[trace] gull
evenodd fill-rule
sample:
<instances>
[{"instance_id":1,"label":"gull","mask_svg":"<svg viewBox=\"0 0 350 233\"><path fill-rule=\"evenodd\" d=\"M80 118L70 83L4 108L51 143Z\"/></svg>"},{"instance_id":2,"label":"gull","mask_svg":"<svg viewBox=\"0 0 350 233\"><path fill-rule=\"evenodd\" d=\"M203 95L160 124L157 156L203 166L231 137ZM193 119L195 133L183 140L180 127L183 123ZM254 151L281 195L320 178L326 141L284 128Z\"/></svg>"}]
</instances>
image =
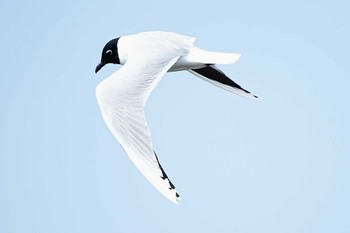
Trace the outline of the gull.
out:
<instances>
[{"instance_id":1,"label":"gull","mask_svg":"<svg viewBox=\"0 0 350 233\"><path fill-rule=\"evenodd\" d=\"M95 70L96 74L105 64L121 64L121 68L97 85L96 90L96 97L105 123L131 160L151 184L173 203L178 204L180 197L171 181L161 165L153 147L150 131L145 116L144 108L147 100L152 92L166 72L186 70L195 75L223 89L248 98L257 99L257 97L234 82L214 65L219 64L231 64L237 61L241 55L237 53L226 53L207 51L194 46L195 38L171 32L153 31L149 32L143 32L133 35L122 36L108 42L103 48L101 60Z\"/></svg>"}]
</instances>

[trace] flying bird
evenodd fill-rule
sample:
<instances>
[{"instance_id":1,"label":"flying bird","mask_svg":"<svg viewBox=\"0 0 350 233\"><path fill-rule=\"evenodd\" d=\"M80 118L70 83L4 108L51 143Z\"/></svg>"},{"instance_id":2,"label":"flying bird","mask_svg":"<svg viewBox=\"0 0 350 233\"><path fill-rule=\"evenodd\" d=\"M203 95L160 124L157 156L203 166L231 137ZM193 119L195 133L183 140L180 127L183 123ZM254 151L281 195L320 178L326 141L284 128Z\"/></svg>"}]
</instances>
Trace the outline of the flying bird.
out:
<instances>
[{"instance_id":1,"label":"flying bird","mask_svg":"<svg viewBox=\"0 0 350 233\"><path fill-rule=\"evenodd\" d=\"M96 86L96 96L104 121L114 136L119 142L131 160L152 185L171 201L178 205L180 197L171 181L161 165L153 147L150 131L145 117L144 108L147 100L152 92L166 72L186 70L203 79L230 92L253 99L258 98L233 81L214 65L217 64L231 64L237 61L241 55L236 53L229 53L213 52L194 47L195 38L170 32L153 31L118 37L108 42L103 48L101 60L95 70L95 74L104 66L109 63L123 65L120 69Z\"/></svg>"}]
</instances>

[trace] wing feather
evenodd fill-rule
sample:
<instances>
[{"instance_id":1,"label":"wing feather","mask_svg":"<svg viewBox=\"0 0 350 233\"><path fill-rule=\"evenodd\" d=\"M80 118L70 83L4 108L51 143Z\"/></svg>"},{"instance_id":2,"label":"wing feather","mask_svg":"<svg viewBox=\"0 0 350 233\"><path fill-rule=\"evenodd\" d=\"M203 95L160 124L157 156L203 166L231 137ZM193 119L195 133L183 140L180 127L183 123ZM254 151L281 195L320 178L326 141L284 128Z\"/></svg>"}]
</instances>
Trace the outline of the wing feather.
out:
<instances>
[{"instance_id":1,"label":"wing feather","mask_svg":"<svg viewBox=\"0 0 350 233\"><path fill-rule=\"evenodd\" d=\"M172 33L163 33L155 35L154 33L140 33L137 36L124 66L99 84L96 89L97 100L99 105L105 122L112 133L119 142L132 161L145 177L153 185L164 195L173 202L177 204L180 198L173 184L165 173L154 151L150 131L145 117L144 108L147 99L162 77L179 58L187 53L192 46L195 39Z\"/></svg>"}]
</instances>

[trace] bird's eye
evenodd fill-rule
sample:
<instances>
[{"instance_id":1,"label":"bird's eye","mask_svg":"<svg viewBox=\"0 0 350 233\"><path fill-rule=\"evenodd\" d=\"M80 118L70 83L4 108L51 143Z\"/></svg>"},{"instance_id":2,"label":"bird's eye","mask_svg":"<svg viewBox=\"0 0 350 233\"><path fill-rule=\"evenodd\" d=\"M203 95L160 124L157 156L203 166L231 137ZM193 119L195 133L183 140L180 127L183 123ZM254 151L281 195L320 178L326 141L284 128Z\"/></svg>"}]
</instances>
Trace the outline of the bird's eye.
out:
<instances>
[{"instance_id":1,"label":"bird's eye","mask_svg":"<svg viewBox=\"0 0 350 233\"><path fill-rule=\"evenodd\" d=\"M106 54L112 55L112 50L108 50L107 49Z\"/></svg>"}]
</instances>

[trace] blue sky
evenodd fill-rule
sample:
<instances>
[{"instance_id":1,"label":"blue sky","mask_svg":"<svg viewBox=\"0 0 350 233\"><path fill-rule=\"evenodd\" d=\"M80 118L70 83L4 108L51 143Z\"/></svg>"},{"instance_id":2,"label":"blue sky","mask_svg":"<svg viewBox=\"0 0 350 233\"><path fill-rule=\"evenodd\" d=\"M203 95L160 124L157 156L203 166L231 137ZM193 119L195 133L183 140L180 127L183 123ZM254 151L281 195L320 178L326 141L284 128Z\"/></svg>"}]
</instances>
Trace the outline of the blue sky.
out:
<instances>
[{"instance_id":1,"label":"blue sky","mask_svg":"<svg viewBox=\"0 0 350 233\"><path fill-rule=\"evenodd\" d=\"M217 1L213 2L167 1L12 1L4 0L0 8L1 43L0 114L0 233L83 232L268 232L342 233L350 231L350 194L349 101L350 75L349 56L350 26L349 5L346 1ZM108 65L95 76L94 70L100 58L101 49L107 41L115 37L149 30L173 31L196 37L196 45L204 49L242 53L242 58L234 65L220 66L233 80L260 97L258 102L233 95L207 83L186 72L167 74L148 101L146 112L156 150L163 165L182 197L180 205L176 207L147 182L130 161L104 124L95 97L95 85L120 67Z\"/></svg>"}]
</instances>

